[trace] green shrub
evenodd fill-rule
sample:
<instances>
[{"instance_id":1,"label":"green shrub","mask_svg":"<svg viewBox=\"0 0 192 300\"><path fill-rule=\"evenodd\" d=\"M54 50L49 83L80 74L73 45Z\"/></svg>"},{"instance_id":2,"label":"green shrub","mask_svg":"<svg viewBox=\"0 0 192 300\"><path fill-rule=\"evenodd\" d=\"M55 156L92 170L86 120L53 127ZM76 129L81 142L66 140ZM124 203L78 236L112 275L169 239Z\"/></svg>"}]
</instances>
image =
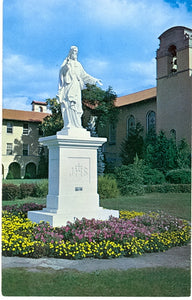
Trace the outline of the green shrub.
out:
<instances>
[{"instance_id":1,"label":"green shrub","mask_svg":"<svg viewBox=\"0 0 192 300\"><path fill-rule=\"evenodd\" d=\"M103 176L99 176L98 179L98 192L100 196L100 198L104 199L105 198L114 198L118 196L119 194L119 188L118 190L116 179L109 176L110 175L107 175Z\"/></svg>"},{"instance_id":2,"label":"green shrub","mask_svg":"<svg viewBox=\"0 0 192 300\"><path fill-rule=\"evenodd\" d=\"M43 197L47 196L48 192L48 180L44 180L44 181L39 182L41 183L36 183L35 185L34 192L35 190L34 195L36 197Z\"/></svg>"},{"instance_id":3,"label":"green shrub","mask_svg":"<svg viewBox=\"0 0 192 300\"><path fill-rule=\"evenodd\" d=\"M140 165L139 165L135 163L127 166L124 165L115 169L115 176L117 181L118 187L120 190L121 194L126 195L141 195L144 193L143 182L143 176L141 170Z\"/></svg>"},{"instance_id":4,"label":"green shrub","mask_svg":"<svg viewBox=\"0 0 192 300\"><path fill-rule=\"evenodd\" d=\"M21 199L25 198L29 196L35 196L35 184L22 183L22 185L21 183L19 187L20 189L20 197Z\"/></svg>"},{"instance_id":5,"label":"green shrub","mask_svg":"<svg viewBox=\"0 0 192 300\"><path fill-rule=\"evenodd\" d=\"M13 184L3 184L2 191L2 200L4 201L9 200L13 200L19 197L20 195L20 191L19 187Z\"/></svg>"},{"instance_id":6,"label":"green shrub","mask_svg":"<svg viewBox=\"0 0 192 300\"><path fill-rule=\"evenodd\" d=\"M166 184L158 185L148 185L144 187L146 193L190 193L191 191L191 184L172 184L164 183Z\"/></svg>"},{"instance_id":7,"label":"green shrub","mask_svg":"<svg viewBox=\"0 0 192 300\"><path fill-rule=\"evenodd\" d=\"M153 184L161 184L165 182L165 178L164 174L160 171L156 169L153 169L148 166L144 165L142 168L143 174L143 183L146 184L150 185Z\"/></svg>"},{"instance_id":8,"label":"green shrub","mask_svg":"<svg viewBox=\"0 0 192 300\"><path fill-rule=\"evenodd\" d=\"M190 184L191 182L191 170L189 169L175 169L177 170L172 170L168 172L167 172L166 176L166 180L170 183L179 184Z\"/></svg>"}]
</instances>

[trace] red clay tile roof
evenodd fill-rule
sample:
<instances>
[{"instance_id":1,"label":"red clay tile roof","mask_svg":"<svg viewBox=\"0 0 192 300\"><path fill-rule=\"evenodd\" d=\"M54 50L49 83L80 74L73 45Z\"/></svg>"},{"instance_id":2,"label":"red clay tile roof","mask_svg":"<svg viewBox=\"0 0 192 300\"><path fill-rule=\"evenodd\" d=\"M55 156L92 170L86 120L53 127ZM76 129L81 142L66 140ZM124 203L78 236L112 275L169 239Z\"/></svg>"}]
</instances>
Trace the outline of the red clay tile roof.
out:
<instances>
[{"instance_id":1,"label":"red clay tile roof","mask_svg":"<svg viewBox=\"0 0 192 300\"><path fill-rule=\"evenodd\" d=\"M47 103L45 102L37 101L33 100L31 104L34 104L32 103L40 105L45 105L46 107Z\"/></svg>"},{"instance_id":2,"label":"red clay tile roof","mask_svg":"<svg viewBox=\"0 0 192 300\"><path fill-rule=\"evenodd\" d=\"M135 103L152 98L156 97L157 94L156 87L148 89L145 90L130 94L120 97L117 98L115 102L115 106L118 107L119 107Z\"/></svg>"},{"instance_id":3,"label":"red clay tile roof","mask_svg":"<svg viewBox=\"0 0 192 300\"><path fill-rule=\"evenodd\" d=\"M45 117L51 114L47 113L38 112L28 111L15 110L7 109L3 109L3 119L12 120L24 121L33 122L42 122Z\"/></svg>"}]
</instances>

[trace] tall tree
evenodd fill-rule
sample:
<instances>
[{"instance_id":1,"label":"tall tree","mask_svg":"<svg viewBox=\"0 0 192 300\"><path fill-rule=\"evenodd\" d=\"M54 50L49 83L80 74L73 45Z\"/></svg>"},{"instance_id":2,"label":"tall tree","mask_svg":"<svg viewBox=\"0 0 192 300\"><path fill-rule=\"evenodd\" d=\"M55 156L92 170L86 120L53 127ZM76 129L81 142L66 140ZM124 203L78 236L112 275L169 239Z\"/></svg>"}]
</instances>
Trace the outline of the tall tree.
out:
<instances>
[{"instance_id":1,"label":"tall tree","mask_svg":"<svg viewBox=\"0 0 192 300\"><path fill-rule=\"evenodd\" d=\"M144 141L142 135L143 130L143 126L138 122L135 127L136 128L131 128L129 134L128 133L128 138L124 140L121 146L121 153L120 155L122 159L122 162L124 165L133 164L136 156L137 155L139 159L143 158L143 153Z\"/></svg>"}]
</instances>

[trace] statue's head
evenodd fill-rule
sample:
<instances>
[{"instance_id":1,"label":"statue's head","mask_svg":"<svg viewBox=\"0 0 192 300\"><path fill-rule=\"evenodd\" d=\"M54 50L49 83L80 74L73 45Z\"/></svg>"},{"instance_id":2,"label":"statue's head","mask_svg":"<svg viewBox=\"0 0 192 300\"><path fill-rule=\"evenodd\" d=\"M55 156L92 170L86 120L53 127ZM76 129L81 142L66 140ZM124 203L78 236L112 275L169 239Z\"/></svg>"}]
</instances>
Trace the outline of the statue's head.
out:
<instances>
[{"instance_id":1,"label":"statue's head","mask_svg":"<svg viewBox=\"0 0 192 300\"><path fill-rule=\"evenodd\" d=\"M71 46L69 53L69 57L72 59L76 60L77 58L78 51L78 47L76 46Z\"/></svg>"}]
</instances>

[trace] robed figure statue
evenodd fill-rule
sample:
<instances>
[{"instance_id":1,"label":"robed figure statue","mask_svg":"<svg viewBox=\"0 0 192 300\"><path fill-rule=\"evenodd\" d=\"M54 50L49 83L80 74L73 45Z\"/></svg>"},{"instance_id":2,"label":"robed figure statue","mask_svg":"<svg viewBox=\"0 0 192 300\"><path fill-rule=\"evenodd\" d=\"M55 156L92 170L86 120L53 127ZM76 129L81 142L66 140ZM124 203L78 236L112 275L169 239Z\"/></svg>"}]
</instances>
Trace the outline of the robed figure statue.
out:
<instances>
[{"instance_id":1,"label":"robed figure statue","mask_svg":"<svg viewBox=\"0 0 192 300\"><path fill-rule=\"evenodd\" d=\"M75 46L71 46L70 50L68 55L61 66L59 74L59 88L57 96L61 105L61 109L62 115L64 122L64 128L82 128L81 119L83 112L82 108L81 91L85 86L86 83L93 84L99 83L101 85L102 85L101 81L93 77L86 73L82 66L77 60L78 48Z\"/></svg>"}]
</instances>

